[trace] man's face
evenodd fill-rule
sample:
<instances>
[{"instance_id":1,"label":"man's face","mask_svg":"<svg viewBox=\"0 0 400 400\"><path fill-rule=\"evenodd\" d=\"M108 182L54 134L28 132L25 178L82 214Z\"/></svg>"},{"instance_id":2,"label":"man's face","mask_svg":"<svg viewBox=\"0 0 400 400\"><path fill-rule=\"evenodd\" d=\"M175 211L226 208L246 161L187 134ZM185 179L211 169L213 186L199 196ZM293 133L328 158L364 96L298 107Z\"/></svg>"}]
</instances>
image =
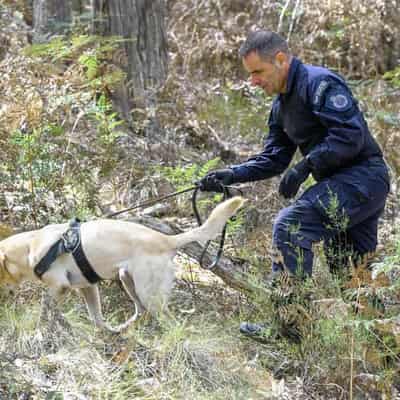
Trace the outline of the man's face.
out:
<instances>
[{"instance_id":1,"label":"man's face","mask_svg":"<svg viewBox=\"0 0 400 400\"><path fill-rule=\"evenodd\" d=\"M284 53L278 52L273 59L267 61L267 60L260 58L257 52L253 51L242 59L245 70L250 74L251 84L262 88L267 95L271 96L275 94L283 93L285 92L289 66L289 62L288 58Z\"/></svg>"}]
</instances>

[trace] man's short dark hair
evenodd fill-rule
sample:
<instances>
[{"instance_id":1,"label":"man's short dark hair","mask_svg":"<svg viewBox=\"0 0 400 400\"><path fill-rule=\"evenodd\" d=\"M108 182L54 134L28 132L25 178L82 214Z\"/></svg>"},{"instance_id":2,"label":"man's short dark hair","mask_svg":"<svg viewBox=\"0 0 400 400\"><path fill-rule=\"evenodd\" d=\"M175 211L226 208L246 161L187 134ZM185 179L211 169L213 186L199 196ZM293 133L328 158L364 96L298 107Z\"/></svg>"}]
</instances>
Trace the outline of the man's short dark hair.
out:
<instances>
[{"instance_id":1,"label":"man's short dark hair","mask_svg":"<svg viewBox=\"0 0 400 400\"><path fill-rule=\"evenodd\" d=\"M286 40L276 33L271 31L258 30L250 33L245 41L241 46L239 50L239 56L242 58L246 57L248 54L254 51L262 58L267 59L271 59L279 51L289 54L289 49Z\"/></svg>"}]
</instances>

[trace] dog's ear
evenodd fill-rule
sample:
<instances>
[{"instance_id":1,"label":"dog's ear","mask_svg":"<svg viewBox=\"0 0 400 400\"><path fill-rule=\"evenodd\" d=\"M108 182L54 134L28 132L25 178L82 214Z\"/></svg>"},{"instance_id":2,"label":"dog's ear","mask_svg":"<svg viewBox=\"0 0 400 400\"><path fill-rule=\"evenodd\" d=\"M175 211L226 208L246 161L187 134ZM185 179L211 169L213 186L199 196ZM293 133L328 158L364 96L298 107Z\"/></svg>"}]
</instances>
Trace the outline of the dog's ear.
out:
<instances>
[{"instance_id":1,"label":"dog's ear","mask_svg":"<svg viewBox=\"0 0 400 400\"><path fill-rule=\"evenodd\" d=\"M4 253L0 250L0 284L1 286L5 278L5 261L6 257Z\"/></svg>"},{"instance_id":2,"label":"dog's ear","mask_svg":"<svg viewBox=\"0 0 400 400\"><path fill-rule=\"evenodd\" d=\"M0 251L0 267L4 267L4 262L5 264L6 257L5 253L1 250Z\"/></svg>"}]
</instances>

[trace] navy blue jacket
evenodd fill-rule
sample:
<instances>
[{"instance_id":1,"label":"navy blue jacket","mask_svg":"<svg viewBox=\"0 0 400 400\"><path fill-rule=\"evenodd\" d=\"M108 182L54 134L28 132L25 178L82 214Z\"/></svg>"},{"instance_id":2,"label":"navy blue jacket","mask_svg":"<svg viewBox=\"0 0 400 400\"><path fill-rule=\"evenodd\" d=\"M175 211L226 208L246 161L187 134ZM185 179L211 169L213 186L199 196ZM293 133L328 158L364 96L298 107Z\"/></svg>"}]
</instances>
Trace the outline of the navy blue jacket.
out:
<instances>
[{"instance_id":1,"label":"navy blue jacket","mask_svg":"<svg viewBox=\"0 0 400 400\"><path fill-rule=\"evenodd\" d=\"M378 145L372 136L357 103L343 78L325 68L303 64L300 60L293 58L289 70L286 93L278 95L274 100L268 121L269 133L261 153L252 157L246 162L231 167L234 173L234 182L245 182L269 178L283 172L289 165L297 148L308 159L313 171L313 175L319 180L338 172L342 169L354 166L374 157L382 158L382 153Z\"/></svg>"}]
</instances>

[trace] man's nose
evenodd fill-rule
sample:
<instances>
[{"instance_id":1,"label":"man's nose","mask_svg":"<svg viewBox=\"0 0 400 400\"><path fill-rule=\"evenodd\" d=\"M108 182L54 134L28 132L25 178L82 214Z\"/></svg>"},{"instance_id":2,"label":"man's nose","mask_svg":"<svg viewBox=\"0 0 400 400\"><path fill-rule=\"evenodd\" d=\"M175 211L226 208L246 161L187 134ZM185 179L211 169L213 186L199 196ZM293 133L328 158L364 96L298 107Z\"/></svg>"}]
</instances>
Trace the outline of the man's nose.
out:
<instances>
[{"instance_id":1,"label":"man's nose","mask_svg":"<svg viewBox=\"0 0 400 400\"><path fill-rule=\"evenodd\" d=\"M252 76L251 75L250 81L252 86L259 86L260 84L260 79L258 77Z\"/></svg>"}]
</instances>

